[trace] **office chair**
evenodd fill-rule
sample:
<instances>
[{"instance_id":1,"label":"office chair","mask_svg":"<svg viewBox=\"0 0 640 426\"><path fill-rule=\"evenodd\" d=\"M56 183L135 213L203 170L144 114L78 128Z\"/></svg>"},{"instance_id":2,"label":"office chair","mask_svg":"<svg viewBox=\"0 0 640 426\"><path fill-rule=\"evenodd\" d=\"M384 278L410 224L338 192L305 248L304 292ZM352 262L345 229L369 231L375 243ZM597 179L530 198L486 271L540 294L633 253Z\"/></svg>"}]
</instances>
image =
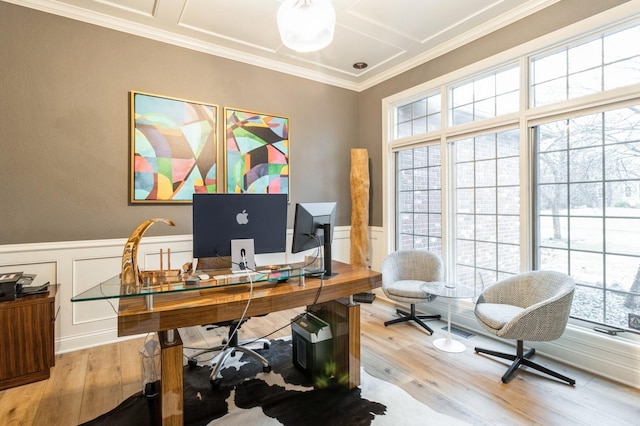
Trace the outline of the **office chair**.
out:
<instances>
[{"instance_id":1,"label":"office chair","mask_svg":"<svg viewBox=\"0 0 640 426\"><path fill-rule=\"evenodd\" d=\"M533 271L506 278L492 285L484 290L477 301L475 309L475 315L480 325L486 330L499 337L506 339L515 339L517 343L516 355L475 347L475 353L482 353L513 361L511 365L502 377L503 383L508 383L516 373L520 366L527 366L574 385L574 380L529 360L535 353L535 349L531 348L525 354L522 341L553 341L563 334L569 317L575 286L573 279L566 274L550 271Z\"/></svg>"},{"instance_id":2,"label":"office chair","mask_svg":"<svg viewBox=\"0 0 640 426\"><path fill-rule=\"evenodd\" d=\"M387 321L383 324L386 326L401 322L414 321L433 335L433 330L422 321L440 319L440 315L422 315L416 314L415 303L432 302L438 296L422 291L421 285L427 282L443 281L445 277L444 264L439 256L426 250L401 250L389 254L383 261L381 267L383 291L387 297L395 301L410 303L410 313L400 309L395 310L400 318Z\"/></svg>"},{"instance_id":3,"label":"office chair","mask_svg":"<svg viewBox=\"0 0 640 426\"><path fill-rule=\"evenodd\" d=\"M268 349L270 345L269 339L239 340L238 336L240 327L248 320L245 318L205 325L205 327L220 326L229 326L228 337L220 345L204 349L194 354L189 358L188 363L190 367L194 367L197 363L196 358L205 353L214 352L218 352L211 361L212 368L210 376L210 381L213 386L219 386L221 379L220 372L226 360L231 356L235 356L235 353L239 351L249 356L262 364L263 371L267 373L271 371L271 366L265 358L255 351L261 349ZM197 268L200 270L210 270L223 269L228 270L231 264L231 257L219 257L217 258L199 258Z\"/></svg>"}]
</instances>

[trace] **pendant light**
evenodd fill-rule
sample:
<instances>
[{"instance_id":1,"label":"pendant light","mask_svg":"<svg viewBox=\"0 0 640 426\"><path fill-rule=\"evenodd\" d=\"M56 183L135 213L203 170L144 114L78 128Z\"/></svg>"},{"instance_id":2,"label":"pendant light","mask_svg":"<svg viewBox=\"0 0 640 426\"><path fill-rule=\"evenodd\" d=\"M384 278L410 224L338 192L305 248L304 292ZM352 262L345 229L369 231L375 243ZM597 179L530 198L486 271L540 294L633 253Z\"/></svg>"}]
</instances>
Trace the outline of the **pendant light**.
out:
<instances>
[{"instance_id":1,"label":"pendant light","mask_svg":"<svg viewBox=\"0 0 640 426\"><path fill-rule=\"evenodd\" d=\"M336 17L334 8L329 0L284 0L278 11L277 22L282 41L286 47L299 52L311 52L319 50L329 45L333 38Z\"/></svg>"}]
</instances>

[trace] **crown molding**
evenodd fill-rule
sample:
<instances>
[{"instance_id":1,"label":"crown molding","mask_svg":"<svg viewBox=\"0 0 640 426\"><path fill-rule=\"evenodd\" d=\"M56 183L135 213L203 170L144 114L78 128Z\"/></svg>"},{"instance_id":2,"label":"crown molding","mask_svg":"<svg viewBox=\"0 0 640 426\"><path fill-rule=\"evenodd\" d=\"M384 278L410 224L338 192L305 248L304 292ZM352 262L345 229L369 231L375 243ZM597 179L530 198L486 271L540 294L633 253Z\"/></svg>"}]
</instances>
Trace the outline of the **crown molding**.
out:
<instances>
[{"instance_id":1,"label":"crown molding","mask_svg":"<svg viewBox=\"0 0 640 426\"><path fill-rule=\"evenodd\" d=\"M374 86L432 60L478 39L508 25L561 1L562 0L539 0L534 2L528 2L523 6L508 13L503 14L479 26L432 49L414 57L396 66L365 81L358 85L358 91L362 91Z\"/></svg>"},{"instance_id":2,"label":"crown molding","mask_svg":"<svg viewBox=\"0 0 640 426\"><path fill-rule=\"evenodd\" d=\"M363 91L453 50L560 1L561 0L544 0L530 1L525 4L451 40L385 71L361 82L355 82L342 78L329 76L321 72L293 65L205 42L194 38L150 27L79 8L53 0L2 0L2 1L83 22L150 39L251 65L358 92Z\"/></svg>"}]
</instances>

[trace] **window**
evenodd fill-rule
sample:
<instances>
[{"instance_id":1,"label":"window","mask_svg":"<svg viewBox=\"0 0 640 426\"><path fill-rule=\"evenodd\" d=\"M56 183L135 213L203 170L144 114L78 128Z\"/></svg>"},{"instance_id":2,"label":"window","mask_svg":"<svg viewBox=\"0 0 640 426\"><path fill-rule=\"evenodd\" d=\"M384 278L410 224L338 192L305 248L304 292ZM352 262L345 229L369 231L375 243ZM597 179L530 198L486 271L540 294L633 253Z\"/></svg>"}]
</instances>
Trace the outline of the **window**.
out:
<instances>
[{"instance_id":1,"label":"window","mask_svg":"<svg viewBox=\"0 0 640 426\"><path fill-rule=\"evenodd\" d=\"M482 281L488 283L520 271L520 254L519 151L519 143L518 130L516 129L455 141L453 145L455 159L456 231L456 281L474 283L482 277Z\"/></svg>"},{"instance_id":2,"label":"window","mask_svg":"<svg viewBox=\"0 0 640 426\"><path fill-rule=\"evenodd\" d=\"M441 98L440 94L435 94L404 105L397 108L396 123L396 138L402 138L410 136L417 135L431 131L439 130L441 126L440 124L441 116Z\"/></svg>"},{"instance_id":3,"label":"window","mask_svg":"<svg viewBox=\"0 0 640 426\"><path fill-rule=\"evenodd\" d=\"M640 312L640 105L546 123L535 127L537 160L536 173L537 253L536 261L538 269L549 269L562 271L571 275L578 285L571 311L574 317L618 327L627 327L632 318L629 314Z\"/></svg>"},{"instance_id":4,"label":"window","mask_svg":"<svg viewBox=\"0 0 640 426\"><path fill-rule=\"evenodd\" d=\"M575 98L624 86L640 83L640 44L636 41L640 39L640 25L611 33L602 34L596 38L574 45L564 47L552 53L535 57L531 61L531 106L540 106Z\"/></svg>"},{"instance_id":5,"label":"window","mask_svg":"<svg viewBox=\"0 0 640 426\"><path fill-rule=\"evenodd\" d=\"M640 90L640 15L615 25L566 42L562 46L548 47L532 52L523 48L518 58L500 57L493 66L462 76L463 69L416 89L417 94L387 101L395 140L385 141L385 148L395 156L394 166L396 205L390 208L396 249L425 248L442 254L449 279L466 283L491 282L528 269L551 269L571 274L577 285L571 317L640 333ZM428 117L437 117L437 126L430 127ZM529 93L528 108L520 99ZM420 93L436 93L425 98Z\"/></svg>"},{"instance_id":6,"label":"window","mask_svg":"<svg viewBox=\"0 0 640 426\"><path fill-rule=\"evenodd\" d=\"M397 168L397 211L398 225L396 246L400 249L411 249L424 248L440 254L442 250L441 195L441 179L440 148L439 144L430 146L408 149L396 153Z\"/></svg>"},{"instance_id":7,"label":"window","mask_svg":"<svg viewBox=\"0 0 640 426\"><path fill-rule=\"evenodd\" d=\"M519 67L513 66L510 68L482 76L454 87L450 89L450 125L457 125L494 117L519 111Z\"/></svg>"}]
</instances>

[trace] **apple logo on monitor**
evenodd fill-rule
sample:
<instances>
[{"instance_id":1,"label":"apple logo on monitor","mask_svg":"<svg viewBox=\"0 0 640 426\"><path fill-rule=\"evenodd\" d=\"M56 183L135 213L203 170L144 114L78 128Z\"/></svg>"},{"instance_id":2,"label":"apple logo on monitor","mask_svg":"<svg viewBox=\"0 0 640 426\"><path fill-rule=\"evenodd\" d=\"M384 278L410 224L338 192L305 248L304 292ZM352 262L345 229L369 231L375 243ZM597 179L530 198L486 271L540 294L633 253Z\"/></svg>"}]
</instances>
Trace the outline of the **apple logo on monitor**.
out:
<instances>
[{"instance_id":1,"label":"apple logo on monitor","mask_svg":"<svg viewBox=\"0 0 640 426\"><path fill-rule=\"evenodd\" d=\"M248 214L246 211L246 209L236 215L236 220L238 224L243 225L248 223Z\"/></svg>"}]
</instances>

